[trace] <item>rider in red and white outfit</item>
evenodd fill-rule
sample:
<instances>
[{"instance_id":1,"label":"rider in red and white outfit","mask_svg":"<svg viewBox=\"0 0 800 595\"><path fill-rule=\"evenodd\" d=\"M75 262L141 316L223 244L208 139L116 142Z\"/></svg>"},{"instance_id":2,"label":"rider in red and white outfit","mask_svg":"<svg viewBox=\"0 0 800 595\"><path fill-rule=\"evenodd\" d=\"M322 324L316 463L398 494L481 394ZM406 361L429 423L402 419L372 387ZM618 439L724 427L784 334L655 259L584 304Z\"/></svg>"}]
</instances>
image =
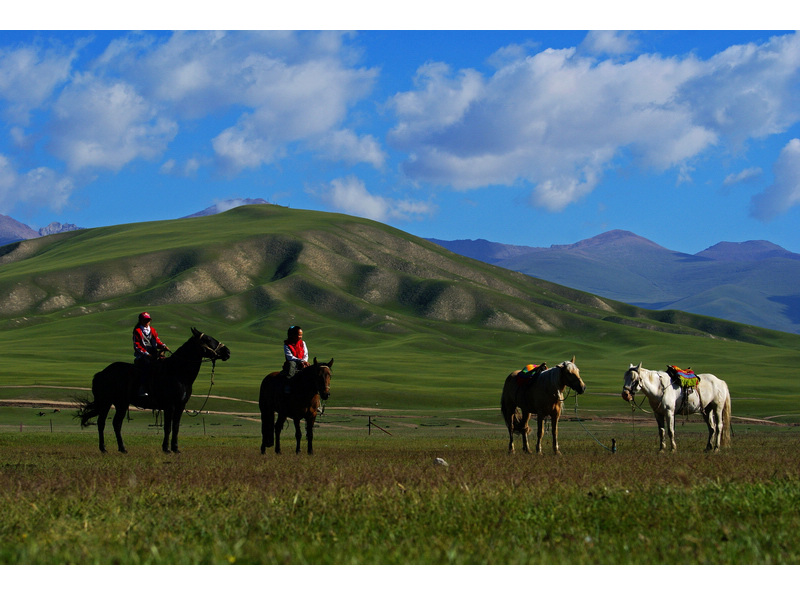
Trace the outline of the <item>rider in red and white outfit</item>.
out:
<instances>
[{"instance_id":1,"label":"rider in red and white outfit","mask_svg":"<svg viewBox=\"0 0 800 595\"><path fill-rule=\"evenodd\" d=\"M161 341L155 328L150 325L151 321L151 316L146 312L139 314L138 323L133 330L134 362L141 372L142 378L142 387L139 393L143 396L147 395L146 388L150 375L150 369L153 362L159 358L159 351L169 351L166 345Z\"/></svg>"},{"instance_id":2,"label":"rider in red and white outfit","mask_svg":"<svg viewBox=\"0 0 800 595\"><path fill-rule=\"evenodd\" d=\"M303 331L301 327L297 326L292 326L288 329L287 338L284 342L284 353L286 361L284 365L283 370L287 378L291 379L297 371L308 366L309 355L307 346L303 339Z\"/></svg>"},{"instance_id":3,"label":"rider in red and white outfit","mask_svg":"<svg viewBox=\"0 0 800 595\"><path fill-rule=\"evenodd\" d=\"M155 328L151 326L151 317L146 311L139 315L138 323L133 330L133 335L134 357L137 361L143 358L151 361L157 359L159 350L164 351L168 351L167 346L161 341Z\"/></svg>"}]
</instances>

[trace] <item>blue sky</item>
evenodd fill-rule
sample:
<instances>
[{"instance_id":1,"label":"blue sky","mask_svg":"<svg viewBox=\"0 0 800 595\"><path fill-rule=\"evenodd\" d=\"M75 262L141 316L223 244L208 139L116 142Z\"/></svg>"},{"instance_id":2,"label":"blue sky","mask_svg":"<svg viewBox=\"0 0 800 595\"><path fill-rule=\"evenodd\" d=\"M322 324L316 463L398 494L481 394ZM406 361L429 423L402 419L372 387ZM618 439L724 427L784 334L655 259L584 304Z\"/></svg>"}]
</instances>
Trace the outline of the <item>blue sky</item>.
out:
<instances>
[{"instance_id":1,"label":"blue sky","mask_svg":"<svg viewBox=\"0 0 800 595\"><path fill-rule=\"evenodd\" d=\"M375 30L348 32L312 29L249 32L89 30L97 23L66 22L76 30L33 30L36 17L27 17L13 30L0 31L0 212L37 228L56 220L88 227L181 217L215 204L255 197L294 208L347 213L378 220L424 238L475 239L534 246L571 243L615 228L632 231L671 249L693 253L719 242L764 239L800 253L800 34L785 31L587 30Z\"/></svg>"}]
</instances>

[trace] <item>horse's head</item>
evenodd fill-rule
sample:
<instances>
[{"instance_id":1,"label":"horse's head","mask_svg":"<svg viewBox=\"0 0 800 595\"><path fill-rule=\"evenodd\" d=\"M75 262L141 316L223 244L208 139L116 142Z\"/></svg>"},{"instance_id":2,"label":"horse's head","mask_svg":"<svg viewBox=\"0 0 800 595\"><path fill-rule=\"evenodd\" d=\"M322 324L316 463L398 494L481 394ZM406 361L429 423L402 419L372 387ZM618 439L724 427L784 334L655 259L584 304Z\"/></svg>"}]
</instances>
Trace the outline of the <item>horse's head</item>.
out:
<instances>
[{"instance_id":1,"label":"horse's head","mask_svg":"<svg viewBox=\"0 0 800 595\"><path fill-rule=\"evenodd\" d=\"M625 401L629 402L633 401L635 394L641 387L641 380L640 373L641 363L637 366L631 364L624 377L624 384L621 396Z\"/></svg>"},{"instance_id":2,"label":"horse's head","mask_svg":"<svg viewBox=\"0 0 800 595\"><path fill-rule=\"evenodd\" d=\"M575 356L573 356L572 360L563 362L557 366L560 370L561 376L561 382L565 385L575 390L577 394L583 394L586 388L585 384L580 377L580 372L578 368L575 364Z\"/></svg>"},{"instance_id":3,"label":"horse's head","mask_svg":"<svg viewBox=\"0 0 800 595\"><path fill-rule=\"evenodd\" d=\"M231 353L229 348L209 335L202 333L192 326L192 333L202 352L202 357L207 357L213 361L219 360L226 361L230 358Z\"/></svg>"},{"instance_id":4,"label":"horse's head","mask_svg":"<svg viewBox=\"0 0 800 595\"><path fill-rule=\"evenodd\" d=\"M313 366L311 366L313 371L317 390L322 400L328 400L330 393L331 369L334 361L333 358L327 363L319 363L315 356Z\"/></svg>"}]
</instances>

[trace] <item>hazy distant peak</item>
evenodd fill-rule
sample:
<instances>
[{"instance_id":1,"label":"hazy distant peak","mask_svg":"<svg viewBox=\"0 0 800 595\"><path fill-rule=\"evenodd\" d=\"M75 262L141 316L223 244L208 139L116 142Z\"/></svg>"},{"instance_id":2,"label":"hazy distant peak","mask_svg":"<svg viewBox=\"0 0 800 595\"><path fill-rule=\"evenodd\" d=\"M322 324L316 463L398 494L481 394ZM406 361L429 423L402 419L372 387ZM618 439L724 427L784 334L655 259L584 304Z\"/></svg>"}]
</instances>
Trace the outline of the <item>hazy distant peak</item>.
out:
<instances>
[{"instance_id":1,"label":"hazy distant peak","mask_svg":"<svg viewBox=\"0 0 800 595\"><path fill-rule=\"evenodd\" d=\"M800 255L789 251L771 242L764 240L752 240L743 242L720 242L703 251L696 255L720 261L755 261L778 257L781 258L800 259Z\"/></svg>"},{"instance_id":2,"label":"hazy distant peak","mask_svg":"<svg viewBox=\"0 0 800 595\"><path fill-rule=\"evenodd\" d=\"M192 218L218 214L243 205L266 204L270 204L266 200L258 198L254 199L246 198L248 199L233 199L220 201L209 207L201 211L182 217L183 218Z\"/></svg>"},{"instance_id":3,"label":"hazy distant peak","mask_svg":"<svg viewBox=\"0 0 800 595\"><path fill-rule=\"evenodd\" d=\"M28 226L8 216L0 214L0 245L26 239L38 238L40 234Z\"/></svg>"},{"instance_id":4,"label":"hazy distant peak","mask_svg":"<svg viewBox=\"0 0 800 595\"><path fill-rule=\"evenodd\" d=\"M636 247L636 248L647 247L653 249L668 251L667 249L647 239L628 231L615 229L581 241L573 244L563 245L552 245L551 249L586 250L595 250L599 248L616 248L614 249Z\"/></svg>"},{"instance_id":5,"label":"hazy distant peak","mask_svg":"<svg viewBox=\"0 0 800 595\"><path fill-rule=\"evenodd\" d=\"M39 229L39 235L44 236L83 229L74 224L66 223L53 222L48 225Z\"/></svg>"}]
</instances>

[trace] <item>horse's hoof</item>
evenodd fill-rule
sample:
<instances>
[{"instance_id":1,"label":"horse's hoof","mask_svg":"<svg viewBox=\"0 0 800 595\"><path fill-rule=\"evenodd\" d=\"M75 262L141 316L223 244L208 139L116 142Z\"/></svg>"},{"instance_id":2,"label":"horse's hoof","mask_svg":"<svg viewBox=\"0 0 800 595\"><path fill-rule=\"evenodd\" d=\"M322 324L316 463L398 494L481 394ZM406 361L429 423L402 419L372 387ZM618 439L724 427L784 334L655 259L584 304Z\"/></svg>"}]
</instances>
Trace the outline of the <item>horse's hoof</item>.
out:
<instances>
[{"instance_id":1,"label":"horse's hoof","mask_svg":"<svg viewBox=\"0 0 800 595\"><path fill-rule=\"evenodd\" d=\"M264 455L266 454L266 449L267 448L263 447L259 450L261 450L261 454Z\"/></svg>"},{"instance_id":2,"label":"horse's hoof","mask_svg":"<svg viewBox=\"0 0 800 595\"><path fill-rule=\"evenodd\" d=\"M172 452L176 454L180 454L181 452L178 448L174 448L173 447Z\"/></svg>"},{"instance_id":3,"label":"horse's hoof","mask_svg":"<svg viewBox=\"0 0 800 595\"><path fill-rule=\"evenodd\" d=\"M165 454L172 454L172 452L168 449L162 449L162 452Z\"/></svg>"},{"instance_id":4,"label":"horse's hoof","mask_svg":"<svg viewBox=\"0 0 800 595\"><path fill-rule=\"evenodd\" d=\"M125 448L121 448L120 450L119 448L119 452L123 454L127 454L128 452Z\"/></svg>"}]
</instances>

